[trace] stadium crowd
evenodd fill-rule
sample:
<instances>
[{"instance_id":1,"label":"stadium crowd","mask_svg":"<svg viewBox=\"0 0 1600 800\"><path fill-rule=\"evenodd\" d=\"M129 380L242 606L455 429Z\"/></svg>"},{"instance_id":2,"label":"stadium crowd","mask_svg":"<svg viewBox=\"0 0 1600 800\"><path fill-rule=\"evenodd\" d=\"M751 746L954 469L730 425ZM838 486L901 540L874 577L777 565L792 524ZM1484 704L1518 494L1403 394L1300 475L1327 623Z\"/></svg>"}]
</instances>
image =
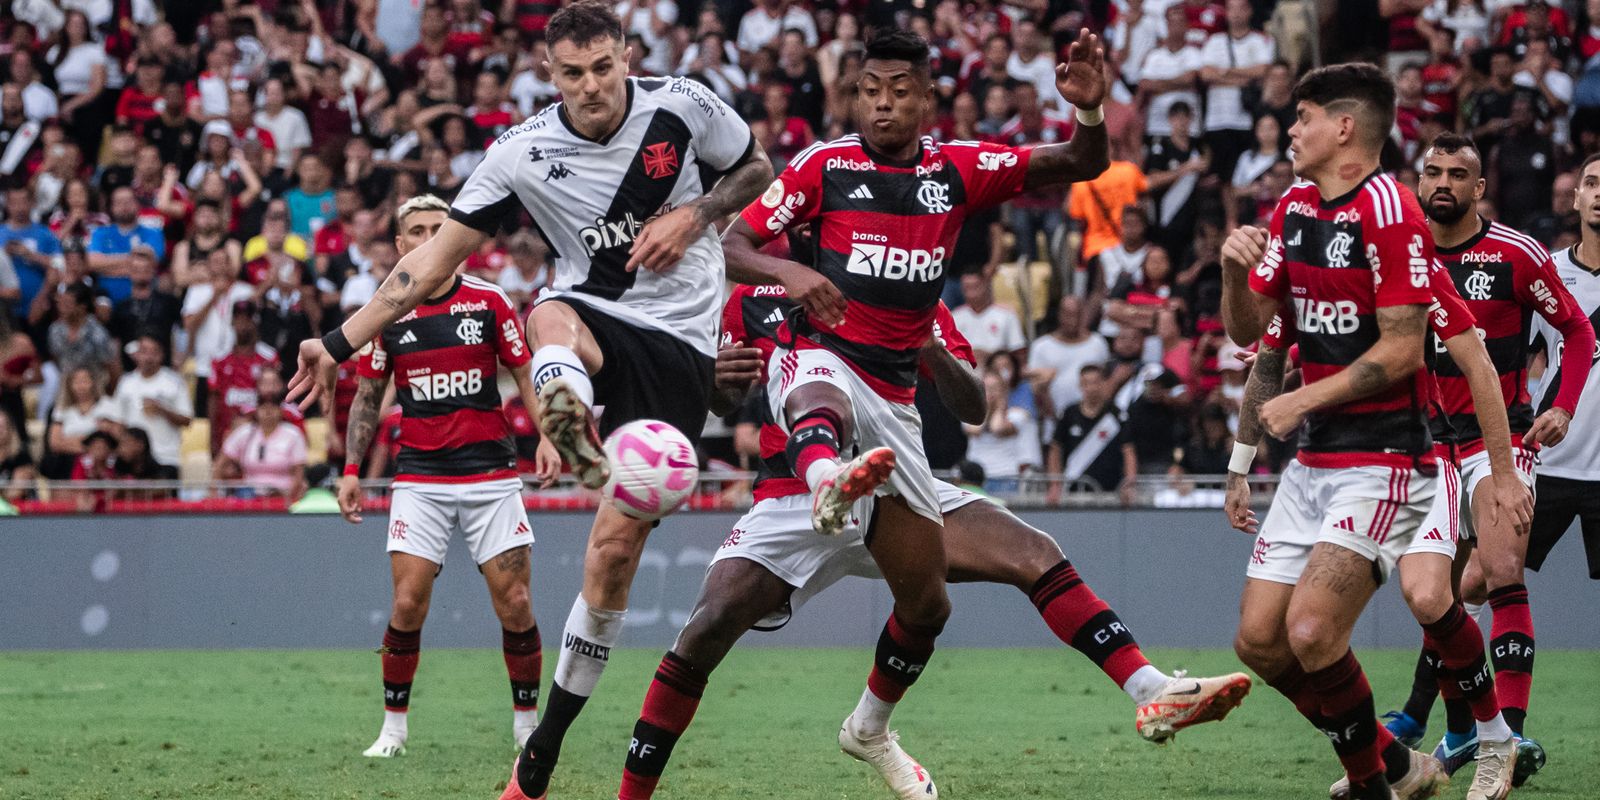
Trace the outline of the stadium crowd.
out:
<instances>
[{"instance_id":1,"label":"stadium crowd","mask_svg":"<svg viewBox=\"0 0 1600 800\"><path fill-rule=\"evenodd\" d=\"M926 124L934 138L1029 144L1070 138L1074 124L1053 83L1060 52L1082 26L1105 35L1114 83L1106 107L1114 165L1096 181L1030 194L967 225L946 264L946 302L979 356L990 412L983 426L962 426L929 391L919 393L930 460L996 492L1036 491L1054 501L1065 486L1131 493L1139 476L1219 475L1227 469L1246 366L1221 330L1219 244L1234 225L1262 223L1293 178L1286 152L1294 77L1317 62L1363 58L1384 62L1396 78L1400 106L1386 165L1413 187L1418 156L1441 131L1470 132L1487 155L1484 214L1525 231L1553 250L1576 240L1572 166L1600 148L1600 2L1554 4L1539 0L1364 0L1360 2L1155 0L649 0L616 4L630 35L633 75L690 75L739 110L778 169L810 143L844 134L867 29L909 26L932 41L940 112ZM0 11L0 409L0 475L12 500L32 494L35 480L203 477L242 479L254 493L297 496L343 459L344 420L357 379L348 369L327 420L308 419L282 399L298 341L322 333L369 299L397 260L391 220L402 201L425 192L450 200L496 137L555 99L540 32L560 3L534 0L201 0L15 0ZM501 286L524 311L550 278L550 250L534 229L507 230L468 260L467 271ZM755 466L754 408L708 430L707 458L738 468ZM393 425L386 423L362 474L392 474ZM536 429L514 398L507 407L531 464ZM1292 453L1283 443L1263 450L1259 469L1272 470Z\"/></svg>"}]
</instances>

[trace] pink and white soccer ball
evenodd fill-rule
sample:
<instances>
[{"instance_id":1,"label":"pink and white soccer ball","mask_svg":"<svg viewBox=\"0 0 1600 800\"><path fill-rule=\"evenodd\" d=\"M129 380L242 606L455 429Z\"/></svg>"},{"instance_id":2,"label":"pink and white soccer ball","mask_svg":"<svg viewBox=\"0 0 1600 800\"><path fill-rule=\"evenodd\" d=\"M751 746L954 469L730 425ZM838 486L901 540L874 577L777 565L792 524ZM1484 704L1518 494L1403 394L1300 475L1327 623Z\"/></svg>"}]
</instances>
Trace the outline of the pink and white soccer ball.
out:
<instances>
[{"instance_id":1,"label":"pink and white soccer ball","mask_svg":"<svg viewBox=\"0 0 1600 800\"><path fill-rule=\"evenodd\" d=\"M604 450L610 465L610 477L602 489L602 496L622 514L640 520L657 521L677 510L695 488L698 478L698 461L693 447L685 435L673 426L657 420L637 420L620 426L604 441Z\"/></svg>"}]
</instances>

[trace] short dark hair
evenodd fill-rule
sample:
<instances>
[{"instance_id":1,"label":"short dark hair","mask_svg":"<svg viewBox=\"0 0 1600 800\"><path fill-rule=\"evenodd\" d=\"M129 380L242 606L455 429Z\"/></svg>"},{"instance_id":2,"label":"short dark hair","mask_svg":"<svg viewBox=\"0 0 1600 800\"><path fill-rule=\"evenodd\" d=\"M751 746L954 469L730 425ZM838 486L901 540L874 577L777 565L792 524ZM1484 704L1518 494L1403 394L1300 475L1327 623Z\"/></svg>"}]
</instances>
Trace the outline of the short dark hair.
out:
<instances>
[{"instance_id":1,"label":"short dark hair","mask_svg":"<svg viewBox=\"0 0 1600 800\"><path fill-rule=\"evenodd\" d=\"M1592 164L1600 161L1600 152L1598 152L1588 156L1581 164L1577 174L1580 179L1584 171Z\"/></svg>"},{"instance_id":2,"label":"short dark hair","mask_svg":"<svg viewBox=\"0 0 1600 800\"><path fill-rule=\"evenodd\" d=\"M1375 145L1385 140L1394 124L1396 93L1393 82L1386 72L1374 64L1358 62L1322 66L1309 72L1294 86L1293 103L1308 102L1337 111L1354 108L1363 119L1361 127L1368 143Z\"/></svg>"},{"instance_id":3,"label":"short dark hair","mask_svg":"<svg viewBox=\"0 0 1600 800\"><path fill-rule=\"evenodd\" d=\"M930 74L929 55L929 43L925 38L908 30L888 29L878 33L866 44L865 55L866 60L905 61L910 62L913 71L922 74Z\"/></svg>"},{"instance_id":4,"label":"short dark hair","mask_svg":"<svg viewBox=\"0 0 1600 800\"><path fill-rule=\"evenodd\" d=\"M1428 149L1447 154L1454 154L1469 149L1481 161L1482 156L1480 150L1473 139L1469 136L1449 131L1444 131L1434 138Z\"/></svg>"},{"instance_id":5,"label":"short dark hair","mask_svg":"<svg viewBox=\"0 0 1600 800\"><path fill-rule=\"evenodd\" d=\"M563 40L570 40L574 45L583 46L597 39L609 38L621 43L625 41L622 24L609 3L598 0L581 0L559 10L551 16L545 30L546 42L551 46Z\"/></svg>"},{"instance_id":6,"label":"short dark hair","mask_svg":"<svg viewBox=\"0 0 1600 800\"><path fill-rule=\"evenodd\" d=\"M1168 118L1178 114L1186 115L1192 117L1194 113L1194 109L1187 101L1181 100L1177 100L1170 105L1167 111Z\"/></svg>"},{"instance_id":7,"label":"short dark hair","mask_svg":"<svg viewBox=\"0 0 1600 800\"><path fill-rule=\"evenodd\" d=\"M1098 377L1103 379L1107 377L1108 371L1105 365L1098 363L1089 363L1080 367L1079 374L1080 377L1086 374L1093 373Z\"/></svg>"}]
</instances>

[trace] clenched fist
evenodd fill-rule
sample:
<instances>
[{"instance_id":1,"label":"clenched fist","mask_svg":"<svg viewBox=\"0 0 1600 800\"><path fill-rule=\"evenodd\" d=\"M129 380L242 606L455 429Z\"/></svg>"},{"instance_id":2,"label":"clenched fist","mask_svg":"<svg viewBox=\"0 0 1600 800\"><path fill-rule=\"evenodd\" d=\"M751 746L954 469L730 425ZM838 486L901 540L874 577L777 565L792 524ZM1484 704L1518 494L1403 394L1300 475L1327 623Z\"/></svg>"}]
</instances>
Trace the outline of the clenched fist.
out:
<instances>
[{"instance_id":1,"label":"clenched fist","mask_svg":"<svg viewBox=\"0 0 1600 800\"><path fill-rule=\"evenodd\" d=\"M1247 273L1260 263L1264 257L1268 243L1268 234L1265 229L1254 226L1241 226L1233 231L1225 241L1221 249L1221 262L1224 270L1233 270Z\"/></svg>"}]
</instances>

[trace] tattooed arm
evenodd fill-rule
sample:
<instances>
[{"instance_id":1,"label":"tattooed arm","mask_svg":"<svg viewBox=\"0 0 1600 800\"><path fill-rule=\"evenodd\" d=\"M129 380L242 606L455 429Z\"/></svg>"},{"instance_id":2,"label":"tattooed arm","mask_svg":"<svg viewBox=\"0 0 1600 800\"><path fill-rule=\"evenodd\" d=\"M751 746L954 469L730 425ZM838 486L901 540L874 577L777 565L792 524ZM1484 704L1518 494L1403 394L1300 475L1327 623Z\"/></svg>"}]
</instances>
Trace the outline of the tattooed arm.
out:
<instances>
[{"instance_id":1,"label":"tattooed arm","mask_svg":"<svg viewBox=\"0 0 1600 800\"><path fill-rule=\"evenodd\" d=\"M1259 415L1261 407L1281 393L1284 382L1287 351L1263 344L1255 358L1247 382L1240 410L1236 444L1254 447L1261 443L1263 429ZM1246 475L1230 470L1227 476L1225 510L1230 524L1243 532L1255 534L1257 523L1249 501L1250 491Z\"/></svg>"},{"instance_id":2,"label":"tattooed arm","mask_svg":"<svg viewBox=\"0 0 1600 800\"><path fill-rule=\"evenodd\" d=\"M382 404L389 378L377 378L361 377L350 408L346 436L346 454L347 464L354 464L359 469L379 424ZM337 496L342 516L349 522L360 523L362 507L359 474L347 473L340 479Z\"/></svg>"},{"instance_id":3,"label":"tattooed arm","mask_svg":"<svg viewBox=\"0 0 1600 800\"><path fill-rule=\"evenodd\" d=\"M712 189L690 203L658 217L646 224L635 239L625 269L632 271L641 267L658 273L677 265L686 251L702 234L708 225L716 225L749 205L773 179L772 167L764 151L753 144L745 156Z\"/></svg>"},{"instance_id":4,"label":"tattooed arm","mask_svg":"<svg viewBox=\"0 0 1600 800\"><path fill-rule=\"evenodd\" d=\"M1277 438L1286 438L1307 415L1321 409L1340 405L1373 395L1400 381L1413 377L1424 367L1423 348L1427 327L1427 305L1414 304L1379 308L1376 317L1379 333L1379 339L1352 364L1334 375L1272 400L1262 408L1261 418L1266 431Z\"/></svg>"}]
</instances>

